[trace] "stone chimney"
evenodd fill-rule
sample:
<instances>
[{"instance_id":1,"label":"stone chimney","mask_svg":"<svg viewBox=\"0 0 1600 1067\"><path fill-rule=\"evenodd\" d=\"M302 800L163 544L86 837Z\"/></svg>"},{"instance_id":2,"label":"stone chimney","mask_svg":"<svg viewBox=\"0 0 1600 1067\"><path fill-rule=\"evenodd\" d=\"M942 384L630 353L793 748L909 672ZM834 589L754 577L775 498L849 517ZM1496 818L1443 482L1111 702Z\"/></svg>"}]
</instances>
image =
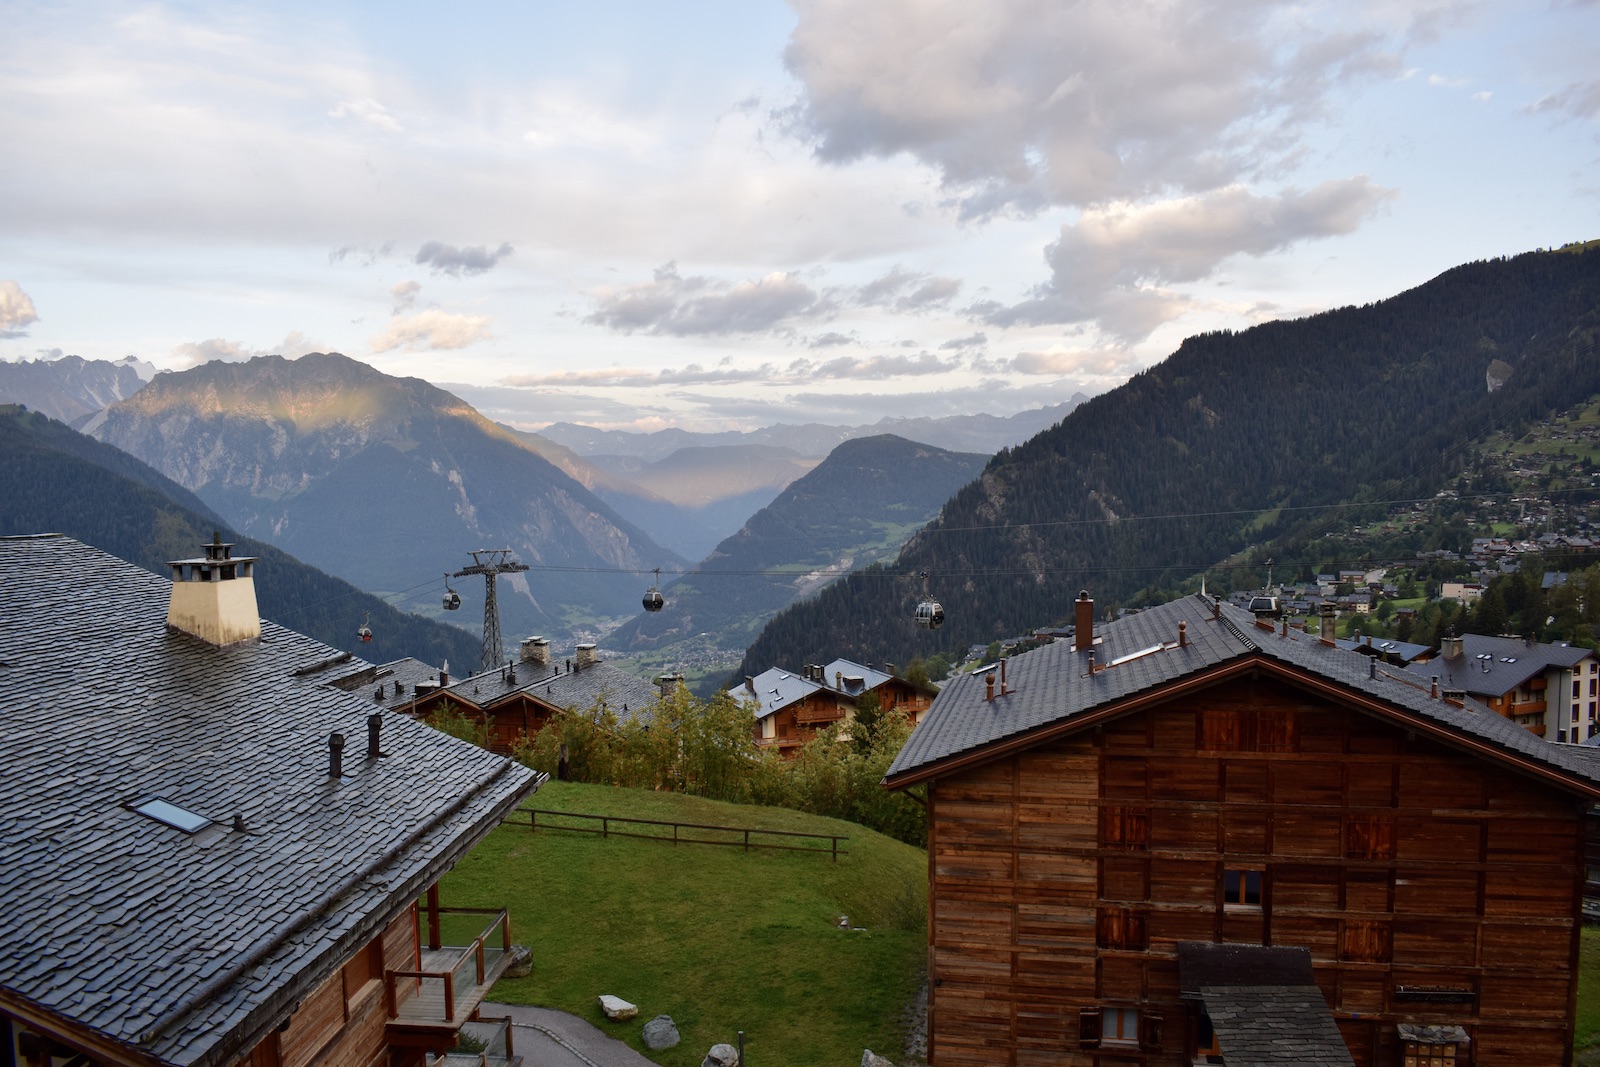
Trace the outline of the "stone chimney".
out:
<instances>
[{"instance_id":1,"label":"stone chimney","mask_svg":"<svg viewBox=\"0 0 1600 1067\"><path fill-rule=\"evenodd\" d=\"M232 557L233 544L220 542L220 533L214 533L213 542L204 546L204 557L168 562L174 573L166 625L222 647L260 640L261 628L253 579L254 557Z\"/></svg>"},{"instance_id":2,"label":"stone chimney","mask_svg":"<svg viewBox=\"0 0 1600 1067\"><path fill-rule=\"evenodd\" d=\"M600 662L596 644L591 642L576 645L576 670L582 670L596 665Z\"/></svg>"},{"instance_id":3,"label":"stone chimney","mask_svg":"<svg viewBox=\"0 0 1600 1067\"><path fill-rule=\"evenodd\" d=\"M1337 610L1334 604L1324 602L1319 605L1319 621L1320 625L1319 636L1323 641L1332 642L1336 640L1336 616Z\"/></svg>"},{"instance_id":4,"label":"stone chimney","mask_svg":"<svg viewBox=\"0 0 1600 1067\"><path fill-rule=\"evenodd\" d=\"M655 681L660 692L661 698L666 699L670 698L683 686L684 676L679 673L670 673L659 676Z\"/></svg>"},{"instance_id":5,"label":"stone chimney","mask_svg":"<svg viewBox=\"0 0 1600 1067\"><path fill-rule=\"evenodd\" d=\"M1089 596L1085 588L1080 593L1075 603L1074 651L1081 651L1092 648L1093 643L1094 601Z\"/></svg>"},{"instance_id":6,"label":"stone chimney","mask_svg":"<svg viewBox=\"0 0 1600 1067\"><path fill-rule=\"evenodd\" d=\"M523 640L520 645L520 657L521 661L537 668L547 668L550 664L550 642L542 636L534 636Z\"/></svg>"},{"instance_id":7,"label":"stone chimney","mask_svg":"<svg viewBox=\"0 0 1600 1067\"><path fill-rule=\"evenodd\" d=\"M1459 659L1464 653L1464 642L1460 636L1453 634L1442 639L1441 644L1441 656L1446 659Z\"/></svg>"}]
</instances>

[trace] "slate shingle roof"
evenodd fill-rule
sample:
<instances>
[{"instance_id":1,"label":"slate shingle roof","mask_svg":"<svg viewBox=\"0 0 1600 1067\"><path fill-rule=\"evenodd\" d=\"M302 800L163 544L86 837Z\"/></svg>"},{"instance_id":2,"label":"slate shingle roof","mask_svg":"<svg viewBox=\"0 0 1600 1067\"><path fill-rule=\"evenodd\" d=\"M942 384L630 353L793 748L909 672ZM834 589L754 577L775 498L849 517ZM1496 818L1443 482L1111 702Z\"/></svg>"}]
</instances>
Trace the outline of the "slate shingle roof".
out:
<instances>
[{"instance_id":1,"label":"slate shingle roof","mask_svg":"<svg viewBox=\"0 0 1600 1067\"><path fill-rule=\"evenodd\" d=\"M321 683L355 664L310 638L264 621L261 642L222 649L165 628L167 581L66 537L0 538L0 894L9 904L0 932L0 984L6 993L168 1064L209 1066L235 1057L283 1020L307 993L494 826L536 784L532 771L401 717L384 715L381 759L365 759L370 693L344 693ZM216 824L190 836L126 807L154 795L211 818ZM329 779L327 737L334 730L346 735L345 778ZM247 833L229 828L235 814L243 817Z\"/></svg>"},{"instance_id":2,"label":"slate shingle roof","mask_svg":"<svg viewBox=\"0 0 1600 1067\"><path fill-rule=\"evenodd\" d=\"M536 667L526 662L516 663L514 671L498 668L454 682L444 690L484 710L518 693L525 693L545 703L570 710L585 711L601 701L623 721L655 705L660 693L654 684L602 661L579 669L566 670L561 663L548 667Z\"/></svg>"},{"instance_id":3,"label":"slate shingle roof","mask_svg":"<svg viewBox=\"0 0 1600 1067\"><path fill-rule=\"evenodd\" d=\"M1310 952L1305 948L1195 942L1180 942L1177 948L1181 989L1186 997L1199 996L1216 1031L1223 1058L1230 1067L1352 1067L1353 1061L1314 977Z\"/></svg>"},{"instance_id":4,"label":"slate shingle roof","mask_svg":"<svg viewBox=\"0 0 1600 1067\"><path fill-rule=\"evenodd\" d=\"M1031 734L1070 725L1071 720L1233 662L1254 657L1283 667L1287 672L1334 683L1361 697L1376 700L1398 714L1428 722L1524 761L1544 766L1585 791L1600 793L1600 750L1549 743L1474 701L1462 708L1430 695L1427 679L1361 654L1326 645L1317 637L1291 629L1260 630L1249 613L1196 594L1097 627L1093 662L1107 669L1090 672L1089 653L1075 651L1071 642L1056 642L1012 658L1006 663L1008 694L986 701L983 675L960 675L947 683L888 770L884 784L899 787L938 773L941 766L1002 743L1024 741ZM1179 623L1184 623L1187 645L1178 647Z\"/></svg>"},{"instance_id":5,"label":"slate shingle roof","mask_svg":"<svg viewBox=\"0 0 1600 1067\"><path fill-rule=\"evenodd\" d=\"M816 683L779 668L771 668L754 677L747 686L735 687L729 694L737 703L750 709L755 719L760 719L801 701L824 688Z\"/></svg>"},{"instance_id":6,"label":"slate shingle roof","mask_svg":"<svg viewBox=\"0 0 1600 1067\"><path fill-rule=\"evenodd\" d=\"M1409 669L1422 678L1439 675L1443 689L1464 691L1475 696L1500 697L1552 668L1568 669L1594 654L1590 650L1566 645L1532 643L1519 639L1468 634L1461 637L1462 655L1453 657L1439 656L1424 663L1410 665Z\"/></svg>"}]
</instances>

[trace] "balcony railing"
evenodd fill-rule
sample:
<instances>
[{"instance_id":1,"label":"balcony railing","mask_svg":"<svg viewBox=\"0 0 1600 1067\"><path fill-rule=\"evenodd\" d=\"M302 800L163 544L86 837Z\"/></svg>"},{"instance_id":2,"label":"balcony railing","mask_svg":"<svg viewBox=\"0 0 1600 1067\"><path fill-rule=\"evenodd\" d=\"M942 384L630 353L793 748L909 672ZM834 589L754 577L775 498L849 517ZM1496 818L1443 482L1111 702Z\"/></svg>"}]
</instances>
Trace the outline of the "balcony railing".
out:
<instances>
[{"instance_id":1,"label":"balcony railing","mask_svg":"<svg viewBox=\"0 0 1600 1067\"><path fill-rule=\"evenodd\" d=\"M428 908L429 947L421 950L421 965L415 970L386 969L384 975L387 1012L391 1027L406 1029L459 1029L468 1021L508 964L511 941L508 913L503 909ZM441 932L447 923L450 929L447 936Z\"/></svg>"},{"instance_id":2,"label":"balcony railing","mask_svg":"<svg viewBox=\"0 0 1600 1067\"><path fill-rule=\"evenodd\" d=\"M463 1023L458 1034L456 1046L428 1059L429 1067L514 1067L522 1061L513 1051L511 1021L509 1017L497 1020L476 1020Z\"/></svg>"}]
</instances>

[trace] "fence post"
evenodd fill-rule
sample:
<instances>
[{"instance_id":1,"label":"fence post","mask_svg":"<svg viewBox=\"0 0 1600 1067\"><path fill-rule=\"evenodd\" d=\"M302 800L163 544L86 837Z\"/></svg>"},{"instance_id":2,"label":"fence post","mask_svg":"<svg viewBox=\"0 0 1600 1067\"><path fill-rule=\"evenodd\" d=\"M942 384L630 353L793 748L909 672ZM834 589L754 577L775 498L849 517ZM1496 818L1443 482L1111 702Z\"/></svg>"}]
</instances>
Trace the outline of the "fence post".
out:
<instances>
[{"instance_id":1,"label":"fence post","mask_svg":"<svg viewBox=\"0 0 1600 1067\"><path fill-rule=\"evenodd\" d=\"M738 1067L744 1067L744 1030L737 1031L738 1037Z\"/></svg>"},{"instance_id":2,"label":"fence post","mask_svg":"<svg viewBox=\"0 0 1600 1067\"><path fill-rule=\"evenodd\" d=\"M838 852L838 836L831 837L832 849L831 861L836 863Z\"/></svg>"},{"instance_id":3,"label":"fence post","mask_svg":"<svg viewBox=\"0 0 1600 1067\"><path fill-rule=\"evenodd\" d=\"M744 851L748 852L750 845L750 829L745 829L743 834L744 842Z\"/></svg>"},{"instance_id":4,"label":"fence post","mask_svg":"<svg viewBox=\"0 0 1600 1067\"><path fill-rule=\"evenodd\" d=\"M530 818L530 831L537 831L537 811L532 809L529 810Z\"/></svg>"}]
</instances>

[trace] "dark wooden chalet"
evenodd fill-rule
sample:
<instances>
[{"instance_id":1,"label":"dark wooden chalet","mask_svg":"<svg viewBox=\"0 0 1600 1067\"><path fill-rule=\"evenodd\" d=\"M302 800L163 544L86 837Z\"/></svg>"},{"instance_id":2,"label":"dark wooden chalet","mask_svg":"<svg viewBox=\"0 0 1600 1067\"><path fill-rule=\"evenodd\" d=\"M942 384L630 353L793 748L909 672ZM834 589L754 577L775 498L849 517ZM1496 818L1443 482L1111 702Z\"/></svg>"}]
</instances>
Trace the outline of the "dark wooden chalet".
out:
<instances>
[{"instance_id":1,"label":"dark wooden chalet","mask_svg":"<svg viewBox=\"0 0 1600 1067\"><path fill-rule=\"evenodd\" d=\"M1068 1064L1325 1063L1333 1025L1356 1065L1517 1065L1570 1063L1588 806L1600 795L1600 751L1546 742L1478 703L1447 700L1402 670L1197 595L1093 629L1092 603L1081 599L1077 636L948 684L891 768L884 784L925 796L929 811L929 1056L935 1067ZM1214 947L1304 950L1306 978L1251 993L1250 967L1214 969Z\"/></svg>"},{"instance_id":2,"label":"dark wooden chalet","mask_svg":"<svg viewBox=\"0 0 1600 1067\"><path fill-rule=\"evenodd\" d=\"M249 570L214 543L203 560L178 561L175 584L67 537L0 538L0 891L7 903L0 963L0 1063L52 1067L116 1064L132 1067L417 1067L466 1041L483 1067L513 1067L507 1028L473 1019L478 1005L508 961L509 931L504 911L454 911L440 906L437 881L541 780L533 772L328 684L370 665L259 618Z\"/></svg>"}]
</instances>

